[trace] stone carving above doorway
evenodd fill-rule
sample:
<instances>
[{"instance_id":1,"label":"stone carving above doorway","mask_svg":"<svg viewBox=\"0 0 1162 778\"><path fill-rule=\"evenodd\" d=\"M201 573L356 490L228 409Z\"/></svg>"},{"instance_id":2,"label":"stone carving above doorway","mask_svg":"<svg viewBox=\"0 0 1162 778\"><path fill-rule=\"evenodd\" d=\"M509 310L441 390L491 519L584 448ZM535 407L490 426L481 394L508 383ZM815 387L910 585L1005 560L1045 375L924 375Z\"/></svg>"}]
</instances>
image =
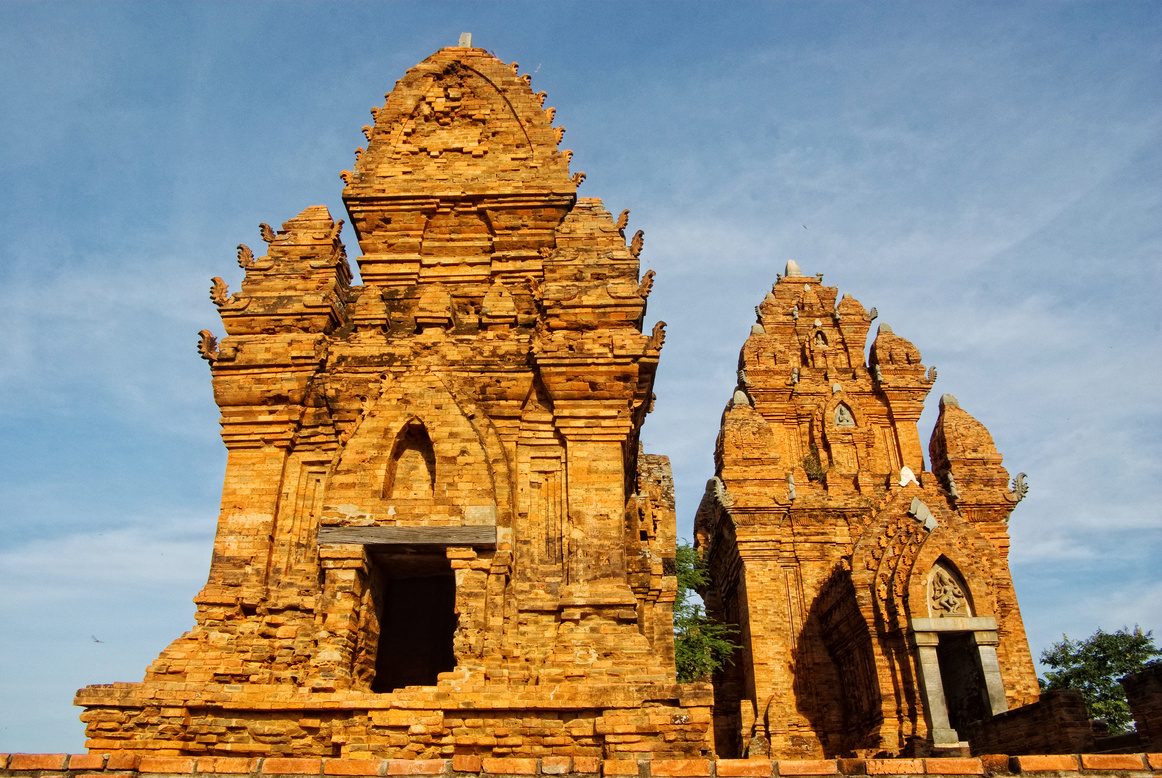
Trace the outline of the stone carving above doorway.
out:
<instances>
[{"instance_id":1,"label":"stone carving above doorway","mask_svg":"<svg viewBox=\"0 0 1162 778\"><path fill-rule=\"evenodd\" d=\"M956 571L939 560L933 567L928 579L929 613L931 617L971 617L973 613L966 586Z\"/></svg>"}]
</instances>

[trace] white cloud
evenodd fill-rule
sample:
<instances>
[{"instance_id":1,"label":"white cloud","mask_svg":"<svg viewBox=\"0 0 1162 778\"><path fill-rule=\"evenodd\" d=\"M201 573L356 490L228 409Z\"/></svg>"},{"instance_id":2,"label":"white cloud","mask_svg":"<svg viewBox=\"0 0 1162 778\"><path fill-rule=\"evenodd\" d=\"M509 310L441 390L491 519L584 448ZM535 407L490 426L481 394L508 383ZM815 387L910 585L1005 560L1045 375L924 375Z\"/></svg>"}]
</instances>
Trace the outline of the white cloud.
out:
<instances>
[{"instance_id":1,"label":"white cloud","mask_svg":"<svg viewBox=\"0 0 1162 778\"><path fill-rule=\"evenodd\" d=\"M0 620L6 627L0 634L0 682L8 702L0 707L0 751L83 752L83 729L71 701L76 689L89 684L140 679L160 650L194 624L192 598L205 582L209 563L213 518L177 516L139 521L127 527L7 546L0 554Z\"/></svg>"}]
</instances>

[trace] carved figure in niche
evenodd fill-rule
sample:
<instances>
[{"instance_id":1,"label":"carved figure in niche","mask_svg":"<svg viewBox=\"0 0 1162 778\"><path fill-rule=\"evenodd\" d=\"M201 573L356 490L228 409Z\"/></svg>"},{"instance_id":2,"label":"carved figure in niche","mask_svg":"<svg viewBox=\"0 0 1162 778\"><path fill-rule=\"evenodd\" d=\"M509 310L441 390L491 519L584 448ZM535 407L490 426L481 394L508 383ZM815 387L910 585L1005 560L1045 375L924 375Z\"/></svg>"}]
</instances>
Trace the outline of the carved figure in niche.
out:
<instances>
[{"instance_id":1,"label":"carved figure in niche","mask_svg":"<svg viewBox=\"0 0 1162 778\"><path fill-rule=\"evenodd\" d=\"M938 565L933 568L929 583L930 595L930 608L932 615L940 617L967 616L971 615L968 599L962 587L953 574Z\"/></svg>"},{"instance_id":2,"label":"carved figure in niche","mask_svg":"<svg viewBox=\"0 0 1162 778\"><path fill-rule=\"evenodd\" d=\"M822 331L816 331L814 338L814 346L817 348L824 348L828 346L827 341L825 336Z\"/></svg>"},{"instance_id":3,"label":"carved figure in niche","mask_svg":"<svg viewBox=\"0 0 1162 778\"><path fill-rule=\"evenodd\" d=\"M394 448L383 495L390 500L412 500L431 501L434 495L435 477L435 459L433 447L429 436L422 423L412 422L402 430Z\"/></svg>"},{"instance_id":4,"label":"carved figure in niche","mask_svg":"<svg viewBox=\"0 0 1162 778\"><path fill-rule=\"evenodd\" d=\"M834 416L835 427L840 427L851 428L856 426L853 416L849 408L841 402L836 408Z\"/></svg>"}]
</instances>

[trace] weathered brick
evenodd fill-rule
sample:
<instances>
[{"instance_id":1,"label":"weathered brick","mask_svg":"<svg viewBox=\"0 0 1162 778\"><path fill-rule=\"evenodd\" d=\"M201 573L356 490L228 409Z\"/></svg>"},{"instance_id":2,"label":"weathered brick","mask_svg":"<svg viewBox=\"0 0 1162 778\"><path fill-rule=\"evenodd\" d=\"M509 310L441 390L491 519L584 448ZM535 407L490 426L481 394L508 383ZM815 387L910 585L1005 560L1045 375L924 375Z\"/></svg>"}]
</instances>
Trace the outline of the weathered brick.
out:
<instances>
[{"instance_id":1,"label":"weathered brick","mask_svg":"<svg viewBox=\"0 0 1162 778\"><path fill-rule=\"evenodd\" d=\"M130 752L114 752L110 754L106 764L106 770L137 770L140 759L140 755Z\"/></svg>"},{"instance_id":2,"label":"weathered brick","mask_svg":"<svg viewBox=\"0 0 1162 778\"><path fill-rule=\"evenodd\" d=\"M716 762L715 768L719 777L724 778L769 778L772 774L772 764L770 760L760 759L753 760L749 759L721 759Z\"/></svg>"},{"instance_id":3,"label":"weathered brick","mask_svg":"<svg viewBox=\"0 0 1162 778\"><path fill-rule=\"evenodd\" d=\"M824 775L831 775L839 773L835 760L778 760L775 764L778 776Z\"/></svg>"},{"instance_id":4,"label":"weathered brick","mask_svg":"<svg viewBox=\"0 0 1162 778\"><path fill-rule=\"evenodd\" d=\"M258 758L238 757L200 757L197 761L197 772L202 773L235 774L249 774L258 768Z\"/></svg>"},{"instance_id":5,"label":"weathered brick","mask_svg":"<svg viewBox=\"0 0 1162 778\"><path fill-rule=\"evenodd\" d=\"M537 775L537 760L533 758L486 758L482 759L483 772L492 774L509 775Z\"/></svg>"},{"instance_id":6,"label":"weathered brick","mask_svg":"<svg viewBox=\"0 0 1162 778\"><path fill-rule=\"evenodd\" d=\"M452 760L452 771L459 772L478 773L483 771L483 765L481 757L475 755L461 754L455 754Z\"/></svg>"},{"instance_id":7,"label":"weathered brick","mask_svg":"<svg viewBox=\"0 0 1162 778\"><path fill-rule=\"evenodd\" d=\"M138 772L143 773L172 774L188 774L194 772L195 760L191 758L175 757L142 756L138 766Z\"/></svg>"},{"instance_id":8,"label":"weathered brick","mask_svg":"<svg viewBox=\"0 0 1162 778\"><path fill-rule=\"evenodd\" d=\"M317 775L321 774L323 760L319 758L302 758L269 757L262 759L262 774L288 774Z\"/></svg>"},{"instance_id":9,"label":"weathered brick","mask_svg":"<svg viewBox=\"0 0 1162 778\"><path fill-rule=\"evenodd\" d=\"M711 761L700 759L655 759L650 762L650 771L652 776L710 776Z\"/></svg>"},{"instance_id":10,"label":"weathered brick","mask_svg":"<svg viewBox=\"0 0 1162 778\"><path fill-rule=\"evenodd\" d=\"M550 756L541 759L540 768L541 773L547 775L561 775L569 773L572 768L572 758L565 756Z\"/></svg>"},{"instance_id":11,"label":"weathered brick","mask_svg":"<svg viewBox=\"0 0 1162 778\"><path fill-rule=\"evenodd\" d=\"M934 775L984 775L983 764L979 758L929 758L924 760L926 774Z\"/></svg>"},{"instance_id":12,"label":"weathered brick","mask_svg":"<svg viewBox=\"0 0 1162 778\"><path fill-rule=\"evenodd\" d=\"M65 768L68 758L67 754L23 754L18 753L10 755L8 769L13 770L61 770Z\"/></svg>"},{"instance_id":13,"label":"weathered brick","mask_svg":"<svg viewBox=\"0 0 1162 778\"><path fill-rule=\"evenodd\" d=\"M1142 754L1081 754L1080 758L1082 768L1086 770L1140 770L1145 768L1145 761Z\"/></svg>"},{"instance_id":14,"label":"weathered brick","mask_svg":"<svg viewBox=\"0 0 1162 778\"><path fill-rule=\"evenodd\" d=\"M443 775L447 769L447 764L445 760L432 759L418 760L393 759L387 761L386 775Z\"/></svg>"},{"instance_id":15,"label":"weathered brick","mask_svg":"<svg viewBox=\"0 0 1162 778\"><path fill-rule=\"evenodd\" d=\"M375 759L330 758L325 760L323 766L323 775L352 776L377 776L381 774L382 761Z\"/></svg>"},{"instance_id":16,"label":"weathered brick","mask_svg":"<svg viewBox=\"0 0 1162 778\"><path fill-rule=\"evenodd\" d=\"M604 759L602 765L602 774L606 776L618 775L619 776L637 776L639 772L638 764L636 760L626 759Z\"/></svg>"},{"instance_id":17,"label":"weathered brick","mask_svg":"<svg viewBox=\"0 0 1162 778\"><path fill-rule=\"evenodd\" d=\"M866 775L923 775L925 771L923 761L919 759L867 759L865 763Z\"/></svg>"},{"instance_id":18,"label":"weathered brick","mask_svg":"<svg viewBox=\"0 0 1162 778\"><path fill-rule=\"evenodd\" d=\"M68 770L102 770L104 767L104 755L97 753L92 753L88 754L78 754L70 755L68 759Z\"/></svg>"},{"instance_id":19,"label":"weathered brick","mask_svg":"<svg viewBox=\"0 0 1162 778\"><path fill-rule=\"evenodd\" d=\"M602 761L600 757L577 756L573 758L573 772L577 774L596 774L600 772L602 767Z\"/></svg>"},{"instance_id":20,"label":"weathered brick","mask_svg":"<svg viewBox=\"0 0 1162 778\"><path fill-rule=\"evenodd\" d=\"M1021 755L1011 757L1012 768L1014 772L1065 772L1078 770L1078 757L1071 755Z\"/></svg>"}]
</instances>

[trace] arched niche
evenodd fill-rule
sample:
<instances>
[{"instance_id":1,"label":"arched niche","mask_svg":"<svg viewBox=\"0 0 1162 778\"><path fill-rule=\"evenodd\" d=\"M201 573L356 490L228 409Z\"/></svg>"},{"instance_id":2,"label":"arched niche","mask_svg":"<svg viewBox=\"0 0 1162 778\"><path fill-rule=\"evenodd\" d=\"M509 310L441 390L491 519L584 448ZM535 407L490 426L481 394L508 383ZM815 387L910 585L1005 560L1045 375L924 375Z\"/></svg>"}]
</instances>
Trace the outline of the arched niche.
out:
<instances>
[{"instance_id":1,"label":"arched niche","mask_svg":"<svg viewBox=\"0 0 1162 778\"><path fill-rule=\"evenodd\" d=\"M867 429L867 420L864 411L859 402L854 398L841 389L836 389L823 407L822 425L826 433L861 433Z\"/></svg>"},{"instance_id":2,"label":"arched niche","mask_svg":"<svg viewBox=\"0 0 1162 778\"><path fill-rule=\"evenodd\" d=\"M501 444L489 422L473 409L471 418L458 401L436 376L421 373L386 381L375 403L366 411L342 451L330 477L321 520L322 526L486 526L507 525L512 503L509 470Z\"/></svg>"},{"instance_id":3,"label":"arched niche","mask_svg":"<svg viewBox=\"0 0 1162 778\"><path fill-rule=\"evenodd\" d=\"M383 488L383 498L389 500L405 500L423 502L434 501L436 481L436 458L430 435L422 421L413 418L399 431L392 449Z\"/></svg>"}]
</instances>

